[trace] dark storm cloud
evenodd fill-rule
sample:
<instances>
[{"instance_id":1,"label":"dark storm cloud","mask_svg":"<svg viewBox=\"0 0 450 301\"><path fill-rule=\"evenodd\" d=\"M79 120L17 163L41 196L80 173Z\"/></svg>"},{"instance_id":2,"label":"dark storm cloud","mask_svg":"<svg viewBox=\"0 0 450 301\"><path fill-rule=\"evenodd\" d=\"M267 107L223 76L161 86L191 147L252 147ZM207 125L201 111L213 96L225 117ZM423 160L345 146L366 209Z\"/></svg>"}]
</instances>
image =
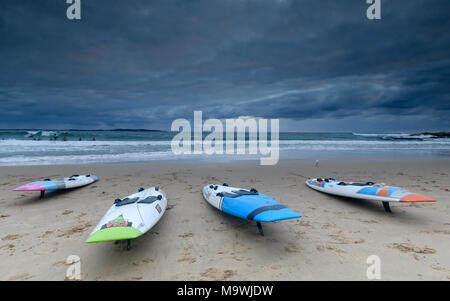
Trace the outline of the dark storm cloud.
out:
<instances>
[{"instance_id":1,"label":"dark storm cloud","mask_svg":"<svg viewBox=\"0 0 450 301\"><path fill-rule=\"evenodd\" d=\"M70 21L65 17L66 1L45 0L41 1L7 0L0 3L0 127L15 128L110 128L119 127L168 129L173 118L191 118L193 109L203 110L205 118L224 118L248 115L297 121L303 125L307 120L343 120L335 130L358 129L369 119L378 118L391 127L384 130L449 129L450 92L450 4L447 0L396 1L382 0L382 20L372 22L365 17L366 1L223 0L181 1L82 1L82 21ZM361 124L354 124L356 115Z\"/></svg>"}]
</instances>

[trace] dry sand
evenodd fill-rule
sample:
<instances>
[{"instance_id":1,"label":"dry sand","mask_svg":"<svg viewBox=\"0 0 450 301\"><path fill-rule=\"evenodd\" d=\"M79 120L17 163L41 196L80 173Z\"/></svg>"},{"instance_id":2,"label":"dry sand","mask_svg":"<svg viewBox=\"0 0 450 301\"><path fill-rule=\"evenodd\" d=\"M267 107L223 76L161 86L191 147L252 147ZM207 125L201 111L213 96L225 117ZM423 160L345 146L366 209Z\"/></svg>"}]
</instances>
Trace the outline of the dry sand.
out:
<instances>
[{"instance_id":1,"label":"dry sand","mask_svg":"<svg viewBox=\"0 0 450 301\"><path fill-rule=\"evenodd\" d=\"M381 258L381 275L383 280L450 280L450 160L396 161L395 162L346 160L337 163L324 159L318 169L311 160L284 161L273 167L260 166L255 162L222 163L215 166L199 163L160 163L77 166L0 167L0 280L64 280L67 267L64 260L71 254L81 257L82 280L366 280L367 256L374 254ZM109 243L87 244L84 241L115 199L136 192L139 187L148 187L158 185L167 193L169 205L168 210L160 222L146 234L132 242L132 249L127 252L125 243ZM202 197L201 188L208 183L227 183L234 186L253 187L302 214L302 219L283 221L264 225L265 237L260 236L254 223L229 216L211 207ZM306 177L332 177L344 180L374 181L398 186L437 199L438 203L406 204L391 204L392 214L385 213L380 202L345 199L326 195L308 188L304 183ZM15 187L37 179L68 176L89 173L99 176L100 181L89 186L62 192L49 192L43 200L39 200L39 193L11 191Z\"/></svg>"}]
</instances>

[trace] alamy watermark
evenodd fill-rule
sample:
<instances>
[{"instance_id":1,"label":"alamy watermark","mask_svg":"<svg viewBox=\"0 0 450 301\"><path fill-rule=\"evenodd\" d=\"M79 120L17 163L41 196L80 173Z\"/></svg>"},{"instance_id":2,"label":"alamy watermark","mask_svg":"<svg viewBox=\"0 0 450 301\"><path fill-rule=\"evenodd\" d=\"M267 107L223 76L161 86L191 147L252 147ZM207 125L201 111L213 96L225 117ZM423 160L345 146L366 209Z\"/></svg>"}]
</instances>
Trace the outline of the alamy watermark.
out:
<instances>
[{"instance_id":1,"label":"alamy watermark","mask_svg":"<svg viewBox=\"0 0 450 301\"><path fill-rule=\"evenodd\" d=\"M66 271L66 275L65 280L74 281L81 280L81 261L79 256L75 255L71 255L67 257L66 261L66 265L68 265L68 267Z\"/></svg>"},{"instance_id":2,"label":"alamy watermark","mask_svg":"<svg viewBox=\"0 0 450 301\"><path fill-rule=\"evenodd\" d=\"M66 15L69 20L81 20L81 0L65 0L67 4L70 4L67 9L66 11ZM369 20L380 19L381 19L381 0L366 0L366 4L370 4L366 11L366 15Z\"/></svg>"},{"instance_id":3,"label":"alamy watermark","mask_svg":"<svg viewBox=\"0 0 450 301\"><path fill-rule=\"evenodd\" d=\"M66 11L66 15L69 20L81 20L81 0L66 0L66 4L70 4L67 9Z\"/></svg>"},{"instance_id":4,"label":"alamy watermark","mask_svg":"<svg viewBox=\"0 0 450 301\"><path fill-rule=\"evenodd\" d=\"M371 5L367 8L366 15L369 20L379 19L377 20L381 19L381 0L366 0L366 3Z\"/></svg>"},{"instance_id":5,"label":"alamy watermark","mask_svg":"<svg viewBox=\"0 0 450 301\"><path fill-rule=\"evenodd\" d=\"M369 265L366 271L366 275L369 280L377 280L381 279L381 261L379 256L375 255L371 255L367 257L366 262Z\"/></svg>"},{"instance_id":6,"label":"alamy watermark","mask_svg":"<svg viewBox=\"0 0 450 301\"><path fill-rule=\"evenodd\" d=\"M269 127L269 120L261 118L247 117L241 117L234 119L225 119L225 128L222 121L218 119L208 119L203 122L202 115L202 111L194 111L194 125L192 129L189 119L178 119L174 120L171 126L171 131L180 131L174 137L171 142L172 152L177 155L186 154L203 154L210 155L214 154L239 155L243 155L247 154L254 155L260 154L260 165L274 165L278 163L279 159L279 119L270 119L270 130ZM209 134L203 139L203 133ZM270 145L268 140L270 135Z\"/></svg>"}]
</instances>

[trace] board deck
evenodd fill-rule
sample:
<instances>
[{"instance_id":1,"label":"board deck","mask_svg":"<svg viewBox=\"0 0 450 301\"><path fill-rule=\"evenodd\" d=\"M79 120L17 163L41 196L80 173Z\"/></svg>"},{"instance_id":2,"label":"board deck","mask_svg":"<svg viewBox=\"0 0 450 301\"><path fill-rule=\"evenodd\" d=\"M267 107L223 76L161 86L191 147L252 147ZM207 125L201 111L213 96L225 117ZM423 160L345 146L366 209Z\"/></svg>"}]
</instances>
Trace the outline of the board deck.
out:
<instances>
[{"instance_id":1,"label":"board deck","mask_svg":"<svg viewBox=\"0 0 450 301\"><path fill-rule=\"evenodd\" d=\"M100 221L85 242L92 243L110 241L128 240L136 238L142 235L153 227L162 217L167 207L167 201L165 193L157 187L151 187L131 195L123 199L117 199Z\"/></svg>"},{"instance_id":2,"label":"board deck","mask_svg":"<svg viewBox=\"0 0 450 301\"><path fill-rule=\"evenodd\" d=\"M301 215L279 203L279 202L261 193L239 188L213 184L208 184L203 189L203 196L207 202L216 208L224 212L243 219L252 220L258 222L270 222L301 217Z\"/></svg>"}]
</instances>

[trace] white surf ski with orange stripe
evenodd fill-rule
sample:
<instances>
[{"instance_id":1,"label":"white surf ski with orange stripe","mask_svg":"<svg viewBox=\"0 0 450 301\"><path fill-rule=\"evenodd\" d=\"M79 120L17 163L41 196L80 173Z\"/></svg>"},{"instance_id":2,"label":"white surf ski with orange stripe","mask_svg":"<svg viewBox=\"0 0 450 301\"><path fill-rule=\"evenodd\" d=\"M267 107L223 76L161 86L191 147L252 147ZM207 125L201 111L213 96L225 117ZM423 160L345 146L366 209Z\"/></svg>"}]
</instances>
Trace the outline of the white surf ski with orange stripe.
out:
<instances>
[{"instance_id":1,"label":"white surf ski with orange stripe","mask_svg":"<svg viewBox=\"0 0 450 301\"><path fill-rule=\"evenodd\" d=\"M400 187L388 186L381 184L377 184L370 182L363 183L339 181L332 178L317 178L313 179L306 180L306 185L313 189L321 192L339 196L360 199L382 201L386 211L390 212L389 202L434 202L437 200L416 193L410 192Z\"/></svg>"}]
</instances>

